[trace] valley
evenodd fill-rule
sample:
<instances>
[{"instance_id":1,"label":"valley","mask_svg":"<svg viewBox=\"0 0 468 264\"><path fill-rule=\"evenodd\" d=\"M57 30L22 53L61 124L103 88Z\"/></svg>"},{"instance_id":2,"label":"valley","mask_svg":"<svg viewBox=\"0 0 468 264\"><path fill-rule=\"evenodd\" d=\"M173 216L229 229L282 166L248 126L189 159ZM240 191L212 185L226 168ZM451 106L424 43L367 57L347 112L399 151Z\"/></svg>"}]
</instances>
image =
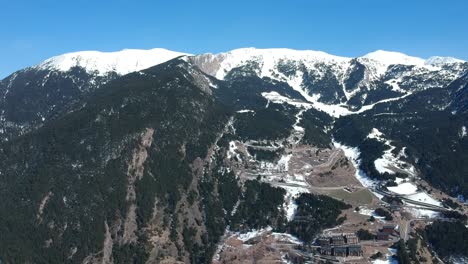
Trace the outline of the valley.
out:
<instances>
[{"instance_id":1,"label":"valley","mask_svg":"<svg viewBox=\"0 0 468 264\"><path fill-rule=\"evenodd\" d=\"M396 192L389 191L378 181L363 177L357 164L356 155L349 155L349 149L343 150L339 144L329 148L320 148L302 143L305 130L297 121L293 124L290 137L281 141L246 141L230 141L228 154L235 174L241 181L258 180L286 190L285 205L288 221L309 221L306 219L294 218L296 207L294 200L302 193L310 193L329 196L351 205L350 209L345 210L340 214L346 218L341 225L322 231L325 235L344 234L354 234L364 229L375 235L373 239L360 241L362 256L332 257L320 255L320 246L316 246L318 242L307 245L290 234L274 232L270 227L245 233L233 232L227 229L213 259L213 263L246 263L252 261L259 263L302 263L326 261L341 263L368 263L372 256L379 252L388 263L393 263L395 251L392 247L401 239L405 242L416 235L416 224L418 229L424 229L426 224L437 220L452 221L439 214L450 210L426 194L427 198L407 198L424 186L428 186L426 182L415 175L414 168L408 168L400 158L391 158L386 163L385 171L406 175L407 179L398 179L399 185L387 188ZM284 100L277 100L272 103L288 103L304 109L298 112L296 119L300 119L308 106L299 101L292 102ZM390 224L394 230L384 239L377 237L381 229ZM428 192L435 194L437 200L450 199L448 195L432 188ZM259 160L260 156L252 155L258 151L275 152L274 156ZM384 208L391 213L390 220L375 213L376 208ZM420 251L426 251L426 258L433 258L427 248L421 247ZM387 200L401 199L403 203L398 205ZM463 206L462 215L468 207ZM348 157L344 152L348 150ZM240 111L240 115L246 111ZM431 199L428 203L425 199ZM369 220L371 216L375 220Z\"/></svg>"}]
</instances>

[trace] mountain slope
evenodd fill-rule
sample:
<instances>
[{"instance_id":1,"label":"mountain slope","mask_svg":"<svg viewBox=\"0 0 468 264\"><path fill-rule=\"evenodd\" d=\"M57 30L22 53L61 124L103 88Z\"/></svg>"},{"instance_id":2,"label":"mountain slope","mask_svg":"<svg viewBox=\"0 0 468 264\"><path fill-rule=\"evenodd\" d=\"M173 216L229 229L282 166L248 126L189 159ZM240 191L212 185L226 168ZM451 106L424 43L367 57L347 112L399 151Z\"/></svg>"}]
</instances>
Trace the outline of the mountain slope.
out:
<instances>
[{"instance_id":1,"label":"mountain slope","mask_svg":"<svg viewBox=\"0 0 468 264\"><path fill-rule=\"evenodd\" d=\"M201 197L196 195L190 206L187 201L187 193L199 194L198 183L203 175L203 169L208 152L227 121L226 112L212 99L209 86L197 86L195 79L204 74L187 69L184 61L175 60L139 73L134 73L110 82L85 101L83 108L49 123L40 129L1 145L1 174L0 192L4 199L0 206L2 239L0 243L1 258L12 263L91 263L116 261L115 263L141 262L147 259L157 260L169 256L183 260L208 255L214 245L203 239L211 234L205 228L205 212L201 204ZM187 247L182 239L182 232L186 236L184 227L191 230L192 249ZM212 215L211 220L222 219L223 215ZM151 234L159 239L155 243Z\"/></svg>"},{"instance_id":2,"label":"mountain slope","mask_svg":"<svg viewBox=\"0 0 468 264\"><path fill-rule=\"evenodd\" d=\"M292 89L298 92L317 109L336 117L363 112L373 108L376 104L399 99L424 89L447 86L450 82L461 76L467 70L468 64L460 60L440 59L426 60L394 52L378 51L356 58L350 58L335 56L323 52L313 51L300 51L285 49L260 49L249 48L234 50L226 53L198 55L190 59L203 71L219 79L224 79L231 72L242 68L244 73L264 78L287 83Z\"/></svg>"},{"instance_id":3,"label":"mountain slope","mask_svg":"<svg viewBox=\"0 0 468 264\"><path fill-rule=\"evenodd\" d=\"M91 51L70 53L51 58L35 66L18 71L9 76L0 82L0 133L0 141L10 140L19 135L27 133L60 116L81 107L84 99L91 93L110 81L120 76L156 65L185 54L161 49L151 50L126 50L108 53Z\"/></svg>"}]
</instances>

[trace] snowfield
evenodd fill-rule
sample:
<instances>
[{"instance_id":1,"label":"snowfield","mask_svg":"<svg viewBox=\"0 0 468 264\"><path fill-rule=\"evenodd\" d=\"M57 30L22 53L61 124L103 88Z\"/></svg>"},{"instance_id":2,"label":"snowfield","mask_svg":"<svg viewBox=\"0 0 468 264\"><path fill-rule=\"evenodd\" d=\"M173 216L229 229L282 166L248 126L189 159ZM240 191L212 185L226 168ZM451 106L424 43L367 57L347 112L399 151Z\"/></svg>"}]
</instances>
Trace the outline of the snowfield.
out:
<instances>
[{"instance_id":1,"label":"snowfield","mask_svg":"<svg viewBox=\"0 0 468 264\"><path fill-rule=\"evenodd\" d=\"M418 193L417 193L407 196L408 199L415 201L422 202L438 206L441 206L441 203L435 199L431 197L431 196L424 192L420 192Z\"/></svg>"},{"instance_id":2,"label":"snowfield","mask_svg":"<svg viewBox=\"0 0 468 264\"><path fill-rule=\"evenodd\" d=\"M236 234L238 239L244 242L245 242L251 239L262 235L267 232L271 231L272 229L271 227L267 227L259 230L255 230L255 229L249 232L245 233L238 233Z\"/></svg>"},{"instance_id":3,"label":"snowfield","mask_svg":"<svg viewBox=\"0 0 468 264\"><path fill-rule=\"evenodd\" d=\"M427 60L421 58L409 56L402 53L379 50L357 58L342 57L329 54L319 51L307 50L273 49L242 48L223 53L215 54L203 54L203 60L210 65L206 70L217 79L223 80L232 69L254 63L260 66L254 72L260 77L287 83L293 89L301 94L311 106L332 116L337 117L345 115L358 114L372 109L379 104L399 100L413 94L404 90L399 87L402 76L394 80L389 80L388 84L392 86L392 90L402 93L402 95L382 100L362 107L356 111L350 111L346 103L334 104L327 104L320 102L320 94L314 94L303 86L305 74L313 73L318 79L325 78L328 73L321 66L326 65L330 68L337 79L342 80L354 65L352 61L356 59L369 70L364 82L370 83L382 77L392 65L408 65L415 66L414 71L419 72L432 72L441 71L446 64L459 63L464 61L452 58L434 57ZM298 66L304 66L304 68L296 71L294 75L286 75L278 68L286 63ZM358 87L352 91L347 91L342 82L344 95L349 99L363 87Z\"/></svg>"},{"instance_id":4,"label":"snowfield","mask_svg":"<svg viewBox=\"0 0 468 264\"><path fill-rule=\"evenodd\" d=\"M384 138L384 134L377 129L378 128L373 128L369 134L368 134L367 138L374 139L384 143L389 149L385 150L381 158L375 160L374 164L377 171L382 174L386 172L390 174L395 174L395 169L406 172L410 176L416 176L416 170L414 166L402 160L406 156L406 147L403 147L398 154L392 154L396 147L391 144L393 143L389 140Z\"/></svg>"},{"instance_id":5,"label":"snowfield","mask_svg":"<svg viewBox=\"0 0 468 264\"><path fill-rule=\"evenodd\" d=\"M398 264L398 260L392 256L395 255L397 253L395 249L391 248L388 248L388 249L391 254L386 254L387 259L385 260L378 259L371 262L374 264Z\"/></svg>"},{"instance_id":6,"label":"snowfield","mask_svg":"<svg viewBox=\"0 0 468 264\"><path fill-rule=\"evenodd\" d=\"M60 71L67 71L76 66L82 67L89 73L96 73L101 76L111 72L115 72L120 75L122 75L141 70L166 62L177 57L190 54L172 51L159 48L147 50L125 49L120 51L112 52L84 51L69 53L50 58L35 67L41 69L52 69Z\"/></svg>"},{"instance_id":7,"label":"snowfield","mask_svg":"<svg viewBox=\"0 0 468 264\"><path fill-rule=\"evenodd\" d=\"M417 189L417 185L416 187L413 183L407 182L405 182L398 185L399 186L388 187L386 188L390 191L399 194L403 195L407 195L416 193Z\"/></svg>"},{"instance_id":8,"label":"snowfield","mask_svg":"<svg viewBox=\"0 0 468 264\"><path fill-rule=\"evenodd\" d=\"M459 134L460 134L460 138L462 138L466 136L467 136L467 131L466 126L462 126L461 130Z\"/></svg>"}]
</instances>

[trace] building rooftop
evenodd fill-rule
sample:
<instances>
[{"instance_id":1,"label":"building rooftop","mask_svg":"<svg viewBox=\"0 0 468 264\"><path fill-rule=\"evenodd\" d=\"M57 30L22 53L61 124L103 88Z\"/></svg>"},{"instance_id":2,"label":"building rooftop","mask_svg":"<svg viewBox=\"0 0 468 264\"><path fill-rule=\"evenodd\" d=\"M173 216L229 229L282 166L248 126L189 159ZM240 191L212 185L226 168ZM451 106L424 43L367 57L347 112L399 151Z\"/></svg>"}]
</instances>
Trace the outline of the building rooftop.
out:
<instances>
[{"instance_id":1,"label":"building rooftop","mask_svg":"<svg viewBox=\"0 0 468 264\"><path fill-rule=\"evenodd\" d=\"M344 252L342 251L346 252L347 248L346 246L342 246L340 247L336 247L334 248L335 252Z\"/></svg>"},{"instance_id":2,"label":"building rooftop","mask_svg":"<svg viewBox=\"0 0 468 264\"><path fill-rule=\"evenodd\" d=\"M360 249L363 247L360 245L349 245L348 248L351 249Z\"/></svg>"}]
</instances>

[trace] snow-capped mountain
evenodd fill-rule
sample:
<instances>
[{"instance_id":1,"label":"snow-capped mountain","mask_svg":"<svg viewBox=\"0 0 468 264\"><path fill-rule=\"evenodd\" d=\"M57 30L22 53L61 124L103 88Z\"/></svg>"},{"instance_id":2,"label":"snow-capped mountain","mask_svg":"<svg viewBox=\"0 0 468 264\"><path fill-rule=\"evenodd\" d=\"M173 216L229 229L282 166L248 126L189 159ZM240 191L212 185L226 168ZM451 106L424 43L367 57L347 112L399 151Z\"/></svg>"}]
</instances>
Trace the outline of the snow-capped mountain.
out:
<instances>
[{"instance_id":1,"label":"snow-capped mountain","mask_svg":"<svg viewBox=\"0 0 468 264\"><path fill-rule=\"evenodd\" d=\"M408 65L419 66L424 65L425 61L424 59L416 57L409 56L405 54L398 52L386 51L382 50L379 50L372 52L365 55L360 58L365 58L380 63L380 64L389 66L390 65Z\"/></svg>"},{"instance_id":2,"label":"snow-capped mountain","mask_svg":"<svg viewBox=\"0 0 468 264\"><path fill-rule=\"evenodd\" d=\"M233 71L242 69L243 74L253 74L259 77L287 83L293 89L301 94L308 102L313 104L315 108L322 110L333 116L338 116L364 112L377 104L406 97L414 92L430 88L447 86L450 82L461 76L468 68L467 64L461 60L441 57L426 59L409 56L399 52L379 51L372 52L361 57L351 58L331 55L320 51L281 49L264 49L246 48L218 54L203 54L192 57L192 61L204 71L222 81Z\"/></svg>"},{"instance_id":3,"label":"snow-capped mountain","mask_svg":"<svg viewBox=\"0 0 468 264\"><path fill-rule=\"evenodd\" d=\"M312 232L338 225L334 222L317 225L317 221L294 221L296 212L307 212L299 208L297 194L309 192L310 177L314 172L319 186L325 178L344 182L333 182L333 186L354 185L365 179L388 186L398 179L420 177L437 189L450 195L467 194L468 150L468 63L458 59L437 57L422 59L395 52L378 51L354 58L336 56L318 51L245 48L222 53L191 55L159 49L112 52L77 52L57 56L37 65L16 72L0 81L0 198L0 234L9 239L0 242L0 263L32 263L38 259L42 263L73 263L210 263L227 231L233 230L237 232L272 227L280 232L296 232L304 242L315 237ZM334 221L343 212L320 198L326 218ZM355 175L357 181L347 181Z\"/></svg>"},{"instance_id":4,"label":"snow-capped mountain","mask_svg":"<svg viewBox=\"0 0 468 264\"><path fill-rule=\"evenodd\" d=\"M46 60L33 68L44 70L56 70L65 72L74 67L79 67L83 68L90 74L96 73L101 76L113 72L122 75L141 70L157 65L177 57L190 54L167 50L167 49L156 48L148 50L126 49L120 51L114 52L84 51L69 53L53 57Z\"/></svg>"},{"instance_id":5,"label":"snow-capped mountain","mask_svg":"<svg viewBox=\"0 0 468 264\"><path fill-rule=\"evenodd\" d=\"M53 57L37 65L15 72L0 82L0 141L8 140L18 135L31 131L47 122L56 118L62 114L80 107L80 102L89 94L111 81L121 76L157 65L180 56L189 54L162 49L140 50L126 49L121 51L111 52L86 51L69 53Z\"/></svg>"},{"instance_id":6,"label":"snow-capped mountain","mask_svg":"<svg viewBox=\"0 0 468 264\"><path fill-rule=\"evenodd\" d=\"M55 118L59 112L69 111L79 106L79 99L120 76L154 66L180 56L184 56L203 71L219 80L231 79L235 75L253 75L271 82L287 83L292 92L299 93L303 99L314 107L336 117L364 112L379 104L404 98L415 92L435 87L444 87L467 71L468 64L459 59L440 57L433 57L426 60L400 53L380 50L355 58L336 56L320 51L303 50L242 48L223 53L194 55L162 49L140 50L129 49L113 52L86 51L69 53L53 57L37 65L15 72L0 82L0 106L2 110L0 119L4 123L2 129L4 136L11 130L20 130L24 132L40 125L45 121Z\"/></svg>"}]
</instances>

